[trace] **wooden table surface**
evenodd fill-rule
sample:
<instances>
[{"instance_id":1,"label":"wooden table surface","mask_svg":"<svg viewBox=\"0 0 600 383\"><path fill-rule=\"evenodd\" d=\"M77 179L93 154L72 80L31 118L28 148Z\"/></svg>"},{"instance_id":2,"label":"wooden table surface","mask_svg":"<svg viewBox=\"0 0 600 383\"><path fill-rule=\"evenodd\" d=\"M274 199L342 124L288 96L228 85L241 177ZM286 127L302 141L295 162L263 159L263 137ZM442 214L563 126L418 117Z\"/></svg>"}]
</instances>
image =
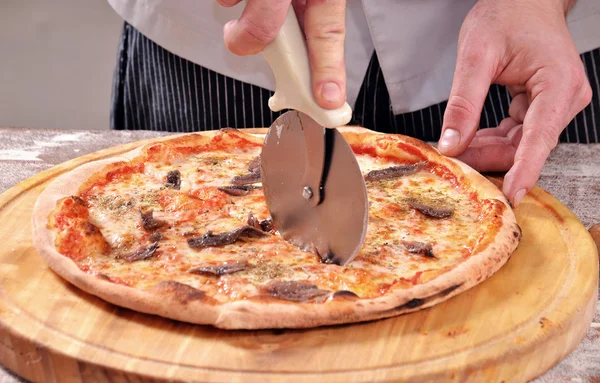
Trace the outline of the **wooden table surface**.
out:
<instances>
[{"instance_id":1,"label":"wooden table surface","mask_svg":"<svg viewBox=\"0 0 600 383\"><path fill-rule=\"evenodd\" d=\"M0 192L3 192L23 180L53 166L76 157L102 149L134 141L165 135L165 133L149 132L37 130L14 128L0 128ZM551 154L542 173L539 185L557 198L576 214L588 229L600 222L600 145L562 144ZM599 300L595 318L583 342L572 354L535 382L600 382L600 302ZM22 382L22 380L0 366L0 383Z\"/></svg>"}]
</instances>

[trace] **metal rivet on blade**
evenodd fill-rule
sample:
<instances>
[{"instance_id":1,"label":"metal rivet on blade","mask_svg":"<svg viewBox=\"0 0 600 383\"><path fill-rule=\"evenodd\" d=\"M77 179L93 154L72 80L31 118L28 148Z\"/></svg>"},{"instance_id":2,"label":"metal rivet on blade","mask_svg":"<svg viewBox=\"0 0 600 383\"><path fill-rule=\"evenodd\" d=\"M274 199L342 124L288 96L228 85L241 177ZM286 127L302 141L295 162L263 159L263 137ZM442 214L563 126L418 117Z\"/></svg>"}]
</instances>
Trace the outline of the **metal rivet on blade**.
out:
<instances>
[{"instance_id":1,"label":"metal rivet on blade","mask_svg":"<svg viewBox=\"0 0 600 383\"><path fill-rule=\"evenodd\" d=\"M312 190L309 186L305 186L303 189L302 195L305 200L307 200L311 199L313 195L313 191Z\"/></svg>"}]
</instances>

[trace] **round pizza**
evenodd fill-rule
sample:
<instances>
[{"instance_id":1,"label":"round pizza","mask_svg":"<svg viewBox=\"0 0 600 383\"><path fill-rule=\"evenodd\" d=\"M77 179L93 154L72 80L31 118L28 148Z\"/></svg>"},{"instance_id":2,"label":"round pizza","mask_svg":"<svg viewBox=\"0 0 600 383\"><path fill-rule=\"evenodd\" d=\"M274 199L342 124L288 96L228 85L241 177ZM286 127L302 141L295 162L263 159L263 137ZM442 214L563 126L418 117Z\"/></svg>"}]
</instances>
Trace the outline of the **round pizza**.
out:
<instances>
[{"instance_id":1,"label":"round pizza","mask_svg":"<svg viewBox=\"0 0 600 383\"><path fill-rule=\"evenodd\" d=\"M283 239L271 220L261 186L260 155L266 129L241 130L229 129L162 138L125 154L79 166L55 179L38 197L32 219L34 244L45 261L57 274L79 288L116 305L177 320L229 329L300 328L365 321L389 317L430 307L472 287L490 277L507 261L520 242L521 232L509 202L493 183L461 162L441 155L433 146L407 136L375 133L361 128L339 128L356 155L366 183L369 202L368 228L364 243L356 257L344 266L323 262L317 254L303 251Z\"/></svg>"}]
</instances>

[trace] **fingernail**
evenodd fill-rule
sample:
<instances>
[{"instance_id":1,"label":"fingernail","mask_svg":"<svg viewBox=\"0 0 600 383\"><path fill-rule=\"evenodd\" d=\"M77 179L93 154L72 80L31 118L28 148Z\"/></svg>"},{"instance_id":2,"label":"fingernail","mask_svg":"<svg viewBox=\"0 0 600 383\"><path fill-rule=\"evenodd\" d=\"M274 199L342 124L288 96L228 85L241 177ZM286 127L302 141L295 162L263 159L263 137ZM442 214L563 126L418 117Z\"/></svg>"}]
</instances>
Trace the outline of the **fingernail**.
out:
<instances>
[{"instance_id":1,"label":"fingernail","mask_svg":"<svg viewBox=\"0 0 600 383\"><path fill-rule=\"evenodd\" d=\"M527 191L525 190L527 189L522 189L518 191L514 194L513 201L514 207L517 207L520 203L522 199L525 195Z\"/></svg>"},{"instance_id":2,"label":"fingernail","mask_svg":"<svg viewBox=\"0 0 600 383\"><path fill-rule=\"evenodd\" d=\"M341 96L341 90L339 86L335 83L333 82L329 82L325 84L324 84L321 91L321 95L323 99L329 102L338 102Z\"/></svg>"},{"instance_id":3,"label":"fingernail","mask_svg":"<svg viewBox=\"0 0 600 383\"><path fill-rule=\"evenodd\" d=\"M443 151L450 150L454 148L459 145L461 137L460 136L460 132L457 130L448 128L444 132L440 139L438 144L438 148Z\"/></svg>"},{"instance_id":4,"label":"fingernail","mask_svg":"<svg viewBox=\"0 0 600 383\"><path fill-rule=\"evenodd\" d=\"M232 28L236 22L236 20L232 20L228 22L224 25L224 33L227 34Z\"/></svg>"}]
</instances>

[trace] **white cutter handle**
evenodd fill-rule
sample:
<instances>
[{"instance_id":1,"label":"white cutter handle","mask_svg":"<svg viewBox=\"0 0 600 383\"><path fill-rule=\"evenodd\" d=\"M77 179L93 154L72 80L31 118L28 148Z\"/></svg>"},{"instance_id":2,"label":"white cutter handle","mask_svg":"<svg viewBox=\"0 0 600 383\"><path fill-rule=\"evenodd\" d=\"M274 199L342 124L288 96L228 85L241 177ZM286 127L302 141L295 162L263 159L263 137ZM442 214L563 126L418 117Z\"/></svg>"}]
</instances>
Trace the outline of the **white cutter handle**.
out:
<instances>
[{"instance_id":1,"label":"white cutter handle","mask_svg":"<svg viewBox=\"0 0 600 383\"><path fill-rule=\"evenodd\" d=\"M331 110L322 108L317 104L312 91L310 66L307 46L298 21L292 6L290 5L286 19L277 36L262 52L272 69L276 80L276 89L274 94L269 100L269 108L275 112L285 109L292 109L305 113L321 125L328 128L335 128L348 124L352 115L352 108L345 102L341 108Z\"/></svg>"}]
</instances>

